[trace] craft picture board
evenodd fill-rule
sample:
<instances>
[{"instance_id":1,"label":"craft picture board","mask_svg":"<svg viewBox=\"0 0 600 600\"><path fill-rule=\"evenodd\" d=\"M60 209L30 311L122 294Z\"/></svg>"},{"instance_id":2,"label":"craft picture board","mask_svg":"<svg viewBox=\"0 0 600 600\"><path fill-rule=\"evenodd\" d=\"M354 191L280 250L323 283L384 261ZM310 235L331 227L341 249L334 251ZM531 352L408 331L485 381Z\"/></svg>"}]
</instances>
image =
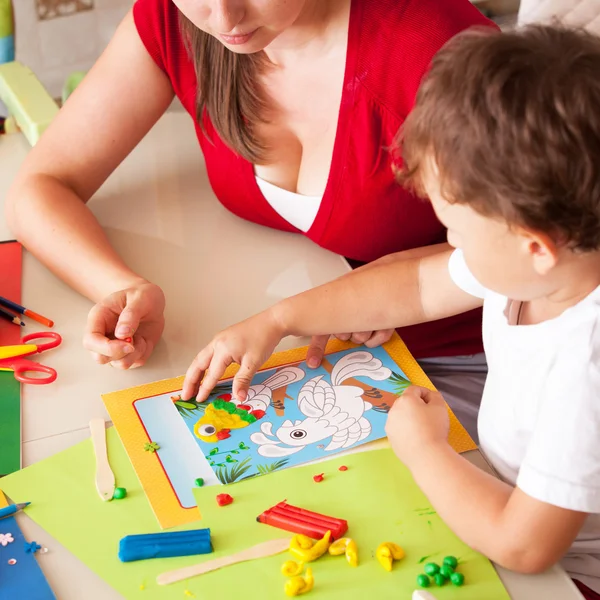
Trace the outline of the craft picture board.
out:
<instances>
[{"instance_id":1,"label":"craft picture board","mask_svg":"<svg viewBox=\"0 0 600 600\"><path fill-rule=\"evenodd\" d=\"M327 458L333 454L329 449L336 441L336 427L328 427L325 438L312 436L312 443L291 454L276 454L298 449L288 431L315 432L306 425L317 406L320 410L319 398L335 410L345 401L344 410L352 415L357 402L365 407L353 422L365 422L358 431L369 430L367 437L345 448L338 445L335 451L353 449L362 443L383 438L388 408L410 383L434 389L431 383L397 335L381 348L368 349L335 339L327 345L325 367L314 371L303 364L308 348L298 348L273 355L253 380L252 388L258 389L257 395L244 404L255 402L259 396L268 398L258 406L266 411L265 416L238 430L231 429L229 439L205 443L195 432L196 427L213 423L207 420L210 402L199 405L181 402L179 394L184 378L165 380L103 395L105 405L127 451L161 527L168 528L196 521L200 516L192 492L194 481L201 476L207 486L229 483L256 473L267 473L311 460ZM450 416L450 443L459 452L475 449L476 445L449 409ZM227 370L214 396L231 397L231 379L237 368L233 366ZM152 442L159 444L158 450L149 453L146 445ZM258 455L265 448L276 453L270 456ZM212 407L233 403L218 399ZM342 442L352 442L347 431L341 438ZM266 392L264 384L270 381L277 382ZM303 461L294 460L304 453Z\"/></svg>"},{"instance_id":2,"label":"craft picture board","mask_svg":"<svg viewBox=\"0 0 600 600\"><path fill-rule=\"evenodd\" d=\"M109 456L118 484L128 489L126 499L106 503L100 500L94 486L94 456L90 439L2 479L3 488L11 498L32 501L25 513L128 600L158 600L187 597L206 598L239 598L241 589L245 600L283 599L285 578L280 573L281 564L292 557L287 554L240 564L164 587L154 583L158 574L237 552L269 539L288 537L292 534L256 522L256 517L266 509L285 499L292 504L349 521L348 535L356 539L359 551L359 567L351 568L342 557L325 557L312 564L315 580L311 598L333 600L362 600L367 594L382 598L409 598L416 585L414 580L428 560L440 562L448 553L458 557L466 585L458 589L449 585L432 590L438 600L510 600L490 562L459 541L434 512L408 472L389 449L358 452L319 463L318 471L326 473L323 483L314 483L315 465L309 465L283 470L227 486L221 490L209 487L194 490L203 516L202 520L179 529L210 527L215 551L210 555L120 563L117 557L118 543L124 535L156 532L160 529L114 427L106 430ZM407 557L396 564L392 573L386 572L373 557L376 546L385 541L394 541L404 548ZM234 497L233 505L217 507L215 494L224 489ZM68 511L65 506L65 490L68 490ZM343 464L349 468L344 473L337 469Z\"/></svg>"},{"instance_id":3,"label":"craft picture board","mask_svg":"<svg viewBox=\"0 0 600 600\"><path fill-rule=\"evenodd\" d=\"M12 372L0 372L0 448L0 477L21 469L21 389ZM21 302L22 246L16 241L0 242L0 295L19 303ZM20 327L0 318L0 346L18 344L25 328Z\"/></svg>"},{"instance_id":4,"label":"craft picture board","mask_svg":"<svg viewBox=\"0 0 600 600\"><path fill-rule=\"evenodd\" d=\"M55 600L55 596L50 587L33 553L27 552L26 545L27 541L22 533L15 516L0 519L0 534L11 533L13 541L4 546L0 545L0 600L15 600L23 598L29 600ZM4 494L0 490L0 509L8 505ZM16 563L12 565L7 562L11 559L15 559Z\"/></svg>"}]
</instances>

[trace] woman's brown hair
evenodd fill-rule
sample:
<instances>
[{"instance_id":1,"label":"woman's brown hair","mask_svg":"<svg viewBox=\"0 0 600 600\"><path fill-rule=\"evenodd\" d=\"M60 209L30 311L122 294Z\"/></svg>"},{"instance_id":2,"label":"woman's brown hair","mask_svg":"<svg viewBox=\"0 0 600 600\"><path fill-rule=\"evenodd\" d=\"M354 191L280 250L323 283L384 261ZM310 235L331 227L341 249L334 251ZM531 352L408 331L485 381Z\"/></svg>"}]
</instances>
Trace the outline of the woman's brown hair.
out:
<instances>
[{"instance_id":1,"label":"woman's brown hair","mask_svg":"<svg viewBox=\"0 0 600 600\"><path fill-rule=\"evenodd\" d=\"M198 28L180 13L179 17L181 33L187 50L194 63L197 79L196 118L204 131L205 112L223 142L242 157L253 163L260 163L265 161L267 149L257 138L255 131L257 125L266 122L267 101L259 79L269 61L263 51L252 54L238 54L229 50L217 39Z\"/></svg>"}]
</instances>

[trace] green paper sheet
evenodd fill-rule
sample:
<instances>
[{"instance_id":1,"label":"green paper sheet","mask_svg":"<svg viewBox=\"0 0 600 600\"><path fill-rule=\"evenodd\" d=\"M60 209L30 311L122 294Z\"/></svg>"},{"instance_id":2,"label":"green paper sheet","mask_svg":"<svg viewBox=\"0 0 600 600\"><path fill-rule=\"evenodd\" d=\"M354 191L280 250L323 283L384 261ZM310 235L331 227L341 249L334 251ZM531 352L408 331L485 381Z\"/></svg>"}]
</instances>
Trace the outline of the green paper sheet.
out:
<instances>
[{"instance_id":1,"label":"green paper sheet","mask_svg":"<svg viewBox=\"0 0 600 600\"><path fill-rule=\"evenodd\" d=\"M21 416L20 393L20 384L15 378L13 372L0 372L0 476L12 473L19 470L21 466Z\"/></svg>"},{"instance_id":2,"label":"green paper sheet","mask_svg":"<svg viewBox=\"0 0 600 600\"><path fill-rule=\"evenodd\" d=\"M129 600L182 599L186 590L198 599L265 600L286 598L283 591L285 579L280 573L280 565L291 556L286 554L241 564L165 587L158 586L154 580L159 573L234 553L268 539L292 535L256 522L256 516L284 498L291 504L349 520L349 535L357 540L359 551L359 568L351 568L342 557L327 556L312 564L316 585L309 597L313 599L363 599L368 596L379 598L409 598L416 586L415 578L423 569L422 557L439 562L448 554L457 556L467 584L460 589L449 585L431 590L439 600L510 600L490 563L458 540L429 507L429 503L415 485L409 473L388 449L363 452L313 465L285 470L225 487L198 488L196 494L203 516L197 527L211 527L215 553L203 556L120 563L117 557L119 539L128 534L158 532L156 521L115 431L111 428L107 433L110 460L119 486L128 488L127 499L103 503L94 488L94 460L91 443L87 441L3 479L2 488L15 501L32 501L26 513ZM377 544L393 540L406 550L406 558L396 564L392 573L386 572L373 557ZM217 507L214 496L224 490L234 496L234 504L224 507ZM325 480L317 485L311 477L318 472L325 472ZM337 470L342 463L349 467L344 473Z\"/></svg>"}]
</instances>

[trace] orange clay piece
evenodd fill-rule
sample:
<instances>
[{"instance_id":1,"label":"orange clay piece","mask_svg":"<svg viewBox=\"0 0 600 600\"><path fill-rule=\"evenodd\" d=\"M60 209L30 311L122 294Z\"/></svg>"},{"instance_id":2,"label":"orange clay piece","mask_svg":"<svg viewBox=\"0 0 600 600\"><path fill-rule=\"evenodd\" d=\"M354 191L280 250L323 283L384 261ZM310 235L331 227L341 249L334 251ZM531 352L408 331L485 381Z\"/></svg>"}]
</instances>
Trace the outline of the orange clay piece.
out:
<instances>
[{"instance_id":1,"label":"orange clay piece","mask_svg":"<svg viewBox=\"0 0 600 600\"><path fill-rule=\"evenodd\" d=\"M318 483L322 482L324 479L324 473L323 473L313 476L313 480Z\"/></svg>"}]
</instances>

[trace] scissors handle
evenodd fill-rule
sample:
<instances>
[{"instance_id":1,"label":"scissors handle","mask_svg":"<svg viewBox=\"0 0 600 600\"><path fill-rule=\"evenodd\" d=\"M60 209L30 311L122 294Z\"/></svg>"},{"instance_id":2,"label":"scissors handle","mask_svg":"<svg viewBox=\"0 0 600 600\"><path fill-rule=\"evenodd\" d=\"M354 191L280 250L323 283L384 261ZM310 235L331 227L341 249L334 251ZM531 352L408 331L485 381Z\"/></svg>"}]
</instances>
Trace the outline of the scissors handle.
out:
<instances>
[{"instance_id":1,"label":"scissors handle","mask_svg":"<svg viewBox=\"0 0 600 600\"><path fill-rule=\"evenodd\" d=\"M41 332L37 333L32 333L25 336L20 340L24 344L36 344L38 353L57 347L62 341L61 336L55 332ZM38 344L37 340L44 340L48 339L49 341Z\"/></svg>"},{"instance_id":2,"label":"scissors handle","mask_svg":"<svg viewBox=\"0 0 600 600\"><path fill-rule=\"evenodd\" d=\"M14 372L14 378L23 383L38 385L53 383L57 377L57 373L54 369L38 363L24 359L17 359L12 362L11 367ZM30 377L25 374L30 372L37 373L44 373L48 375L47 377Z\"/></svg>"}]
</instances>

